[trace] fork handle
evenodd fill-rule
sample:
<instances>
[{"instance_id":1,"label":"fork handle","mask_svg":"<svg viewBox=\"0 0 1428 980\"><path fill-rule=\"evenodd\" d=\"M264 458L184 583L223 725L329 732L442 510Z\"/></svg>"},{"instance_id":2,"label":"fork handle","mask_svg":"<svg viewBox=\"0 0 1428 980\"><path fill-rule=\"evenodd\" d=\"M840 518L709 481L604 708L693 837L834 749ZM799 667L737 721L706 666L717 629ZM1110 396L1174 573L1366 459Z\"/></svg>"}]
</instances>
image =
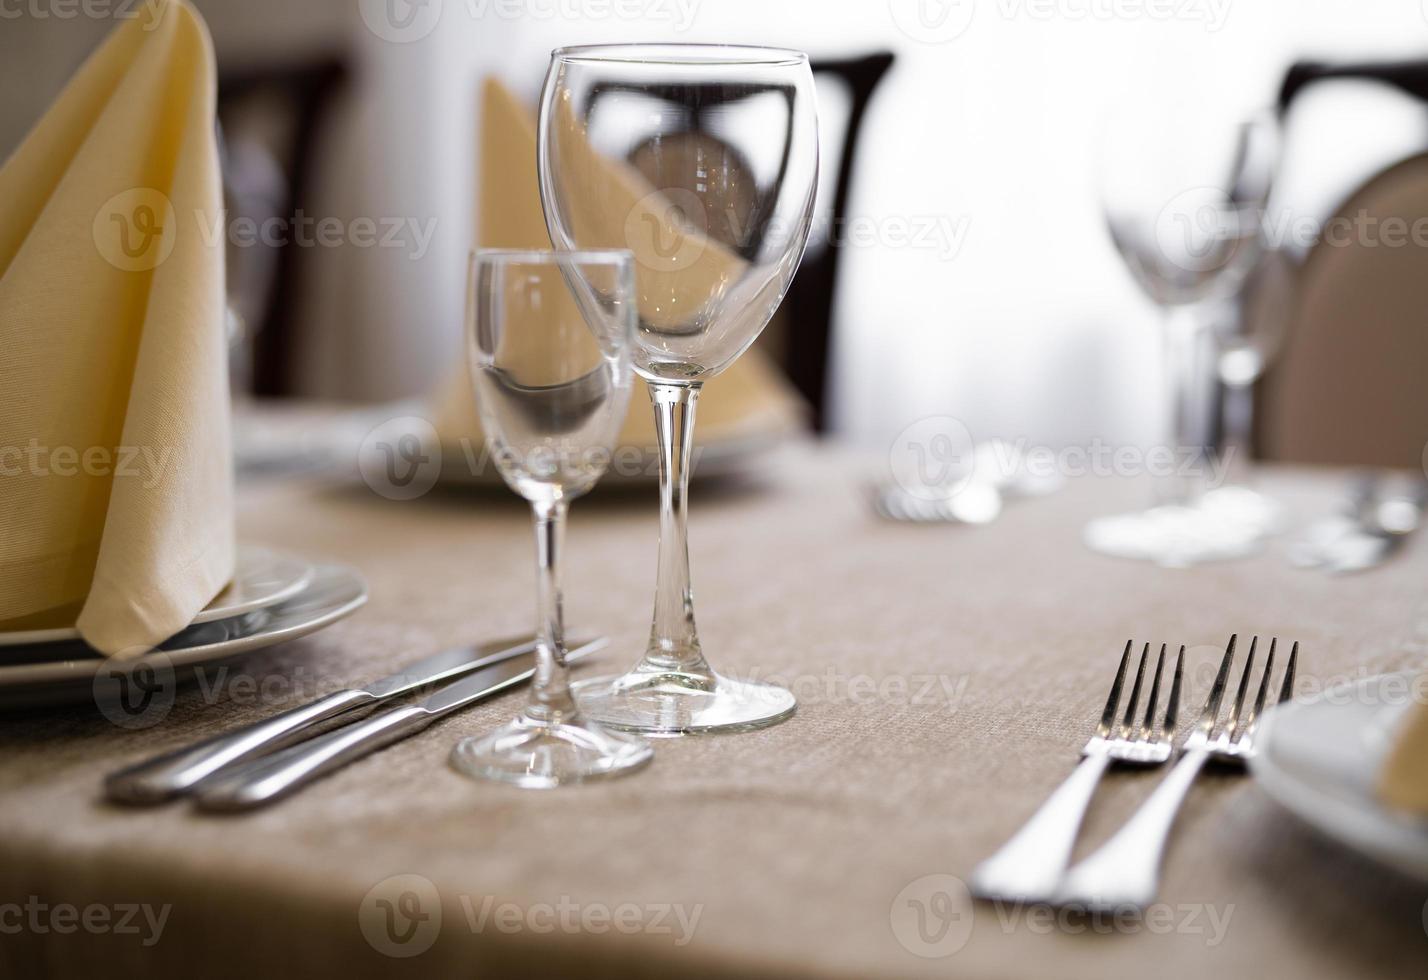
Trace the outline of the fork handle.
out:
<instances>
[{"instance_id":1,"label":"fork handle","mask_svg":"<svg viewBox=\"0 0 1428 980\"><path fill-rule=\"evenodd\" d=\"M1125 825L1101 847L1074 867L1068 874L1057 900L1061 904L1097 910L1116 910L1128 907L1144 909L1154 901L1158 888L1160 867L1167 840L1184 798L1209 756L1207 750L1188 750L1171 772Z\"/></svg>"},{"instance_id":2,"label":"fork handle","mask_svg":"<svg viewBox=\"0 0 1428 980\"><path fill-rule=\"evenodd\" d=\"M1054 897L1068 863L1081 822L1098 783L1110 762L1108 754L1086 755L1078 766L1007 843L974 870L970 883L972 892L982 898L1021 902L1046 902Z\"/></svg>"}]
</instances>

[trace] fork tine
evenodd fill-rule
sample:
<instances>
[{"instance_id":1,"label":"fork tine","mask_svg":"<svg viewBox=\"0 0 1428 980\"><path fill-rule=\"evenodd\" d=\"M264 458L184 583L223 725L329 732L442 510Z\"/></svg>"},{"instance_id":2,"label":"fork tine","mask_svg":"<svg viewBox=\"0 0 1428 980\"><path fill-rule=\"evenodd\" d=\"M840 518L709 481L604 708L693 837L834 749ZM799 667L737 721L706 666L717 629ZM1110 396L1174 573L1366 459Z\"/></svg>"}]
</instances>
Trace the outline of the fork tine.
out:
<instances>
[{"instance_id":1,"label":"fork tine","mask_svg":"<svg viewBox=\"0 0 1428 980\"><path fill-rule=\"evenodd\" d=\"M1162 643L1159 653L1155 672L1144 719L1143 730L1148 733L1154 731L1155 721L1155 714L1159 701L1159 695L1166 652L1166 644Z\"/></svg>"},{"instance_id":2,"label":"fork tine","mask_svg":"<svg viewBox=\"0 0 1428 980\"><path fill-rule=\"evenodd\" d=\"M1213 727L1219 712L1227 682L1229 670L1232 664L1238 634L1232 634L1210 692L1197 724L1200 731L1208 735Z\"/></svg>"},{"instance_id":3,"label":"fork tine","mask_svg":"<svg viewBox=\"0 0 1428 980\"><path fill-rule=\"evenodd\" d=\"M1139 698L1146 667L1149 648L1148 641L1143 648L1131 693L1122 724L1122 730L1128 737L1133 730Z\"/></svg>"},{"instance_id":4,"label":"fork tine","mask_svg":"<svg viewBox=\"0 0 1428 980\"><path fill-rule=\"evenodd\" d=\"M1295 673L1299 642L1295 641L1292 646L1288 664L1279 699L1279 703L1284 703L1292 699L1293 695Z\"/></svg>"},{"instance_id":5,"label":"fork tine","mask_svg":"<svg viewBox=\"0 0 1428 980\"><path fill-rule=\"evenodd\" d=\"M1185 647L1182 643L1179 648L1169 701L1166 710L1164 731L1173 738L1176 730L1178 707L1180 703Z\"/></svg>"},{"instance_id":6,"label":"fork tine","mask_svg":"<svg viewBox=\"0 0 1428 980\"><path fill-rule=\"evenodd\" d=\"M1258 636L1252 638L1247 658L1237 690L1232 713L1226 732L1227 737L1233 742L1240 731L1242 715L1248 688L1253 669Z\"/></svg>"},{"instance_id":7,"label":"fork tine","mask_svg":"<svg viewBox=\"0 0 1428 980\"><path fill-rule=\"evenodd\" d=\"M1111 686L1111 696L1106 699L1106 710L1101 713L1101 723L1096 729L1096 734L1103 738L1111 733L1111 726L1116 723L1116 705L1120 703L1121 697L1121 686L1126 682L1126 666L1130 661L1131 646L1136 640L1126 640L1126 647L1125 652L1121 654L1121 666L1116 672L1116 680Z\"/></svg>"},{"instance_id":8,"label":"fork tine","mask_svg":"<svg viewBox=\"0 0 1428 980\"><path fill-rule=\"evenodd\" d=\"M1257 694L1244 728L1244 735L1247 736L1253 732L1254 727L1263 711L1273 671L1277 640L1276 636L1271 641L1263 675L1258 689Z\"/></svg>"}]
</instances>

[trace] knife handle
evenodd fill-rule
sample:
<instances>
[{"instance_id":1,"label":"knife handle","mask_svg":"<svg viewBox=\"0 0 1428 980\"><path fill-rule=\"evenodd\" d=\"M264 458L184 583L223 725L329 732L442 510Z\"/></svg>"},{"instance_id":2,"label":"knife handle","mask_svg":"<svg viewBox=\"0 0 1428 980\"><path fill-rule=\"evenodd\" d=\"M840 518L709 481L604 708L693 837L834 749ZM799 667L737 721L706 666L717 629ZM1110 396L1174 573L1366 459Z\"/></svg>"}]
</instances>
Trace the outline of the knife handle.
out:
<instances>
[{"instance_id":1,"label":"knife handle","mask_svg":"<svg viewBox=\"0 0 1428 980\"><path fill-rule=\"evenodd\" d=\"M200 810L237 811L255 808L274 801L307 783L375 750L410 736L433 722L437 716L425 708L413 705L394 709L237 768L204 783L195 791L195 801Z\"/></svg>"},{"instance_id":2,"label":"knife handle","mask_svg":"<svg viewBox=\"0 0 1428 980\"><path fill-rule=\"evenodd\" d=\"M113 802L137 805L158 804L193 790L199 782L211 776L223 767L290 745L295 741L310 734L313 728L328 720L366 706L373 706L379 700L365 691L342 690L312 702L238 729L145 761L108 776L104 784L105 796Z\"/></svg>"}]
</instances>

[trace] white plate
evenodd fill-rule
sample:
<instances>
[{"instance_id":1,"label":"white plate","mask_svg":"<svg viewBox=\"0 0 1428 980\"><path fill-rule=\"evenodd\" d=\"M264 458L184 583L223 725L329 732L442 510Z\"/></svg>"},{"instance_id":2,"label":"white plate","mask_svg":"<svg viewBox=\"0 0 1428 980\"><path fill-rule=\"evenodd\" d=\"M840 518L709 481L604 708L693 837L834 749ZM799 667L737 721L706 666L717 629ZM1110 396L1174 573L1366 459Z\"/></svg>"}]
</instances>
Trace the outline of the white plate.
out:
<instances>
[{"instance_id":1,"label":"white plate","mask_svg":"<svg viewBox=\"0 0 1428 980\"><path fill-rule=\"evenodd\" d=\"M1409 707L1414 675L1399 674L1375 677L1330 690L1313 700L1284 706L1266 716L1258 754L1250 762L1255 779L1273 799L1321 832L1395 870L1428 881L1428 821L1390 811L1378 799L1374 788L1398 724Z\"/></svg>"},{"instance_id":2,"label":"white plate","mask_svg":"<svg viewBox=\"0 0 1428 980\"><path fill-rule=\"evenodd\" d=\"M158 650L136 659L117 663L100 656L79 641L43 646L46 662L29 662L0 667L0 710L92 701L101 677L149 668L181 681L199 667L229 661L273 645L305 636L357 611L367 600L367 584L356 571L342 566L317 566L306 589L288 600L229 619L191 626L162 644Z\"/></svg>"},{"instance_id":3,"label":"white plate","mask_svg":"<svg viewBox=\"0 0 1428 980\"><path fill-rule=\"evenodd\" d=\"M280 602L297 594L310 582L313 572L311 563L258 546L240 545L237 551L234 579L211 603L197 614L193 624L201 624L239 616ZM39 630L0 632L0 647L29 646L78 640L80 633L73 627Z\"/></svg>"}]
</instances>

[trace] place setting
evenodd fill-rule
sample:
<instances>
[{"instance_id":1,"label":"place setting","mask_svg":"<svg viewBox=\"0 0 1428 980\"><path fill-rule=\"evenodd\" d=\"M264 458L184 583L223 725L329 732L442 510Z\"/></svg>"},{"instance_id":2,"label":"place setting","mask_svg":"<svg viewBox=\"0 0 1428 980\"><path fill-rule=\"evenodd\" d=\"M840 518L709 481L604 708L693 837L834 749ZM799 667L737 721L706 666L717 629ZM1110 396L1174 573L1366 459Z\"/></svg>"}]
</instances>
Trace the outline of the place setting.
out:
<instances>
[{"instance_id":1,"label":"place setting","mask_svg":"<svg viewBox=\"0 0 1428 980\"><path fill-rule=\"evenodd\" d=\"M1423 428L1420 248L1428 245L1428 147L1348 138L1360 122L1428 101L1428 72L1403 61L1300 61L1279 14L1210 31L1141 18L1136 36L1052 10L1031 29L1015 11L766 9L723 0L674 29L651 4L640 16L360 3L312 24L219 1L160 0L141 16L8 17L36 86L22 127L0 112L0 488L0 727L13 741L0 766L0 970L17 976L324 975L1056 976L1415 976L1428 933L1428 674L1424 661L1428 429ZM1230 43L1275 71L1211 87L1195 67ZM1309 12L1303 36L1336 41L1350 15ZM986 52L1016 84L983 92Z\"/></svg>"}]
</instances>

